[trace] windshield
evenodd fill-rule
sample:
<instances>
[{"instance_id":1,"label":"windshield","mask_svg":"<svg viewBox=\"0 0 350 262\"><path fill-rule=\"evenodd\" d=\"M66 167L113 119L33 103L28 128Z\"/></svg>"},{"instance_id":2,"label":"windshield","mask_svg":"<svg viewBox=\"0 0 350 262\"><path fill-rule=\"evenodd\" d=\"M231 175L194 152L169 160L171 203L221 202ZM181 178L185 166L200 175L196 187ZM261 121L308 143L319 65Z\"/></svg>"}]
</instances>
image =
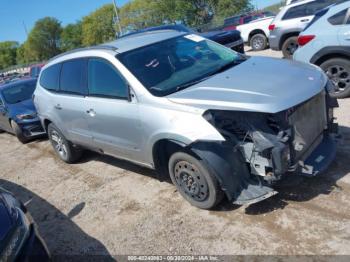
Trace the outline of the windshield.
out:
<instances>
[{"instance_id":1,"label":"windshield","mask_svg":"<svg viewBox=\"0 0 350 262\"><path fill-rule=\"evenodd\" d=\"M5 100L8 104L15 104L26 100L31 99L32 96L34 92L36 86L36 82L30 82L28 83L24 83L13 86L10 87L3 90L3 96Z\"/></svg>"},{"instance_id":2,"label":"windshield","mask_svg":"<svg viewBox=\"0 0 350 262\"><path fill-rule=\"evenodd\" d=\"M186 35L161 42L123 53L117 56L119 59L154 96L165 96L185 88L205 79L213 74L218 73L245 60L245 57L223 46L196 35Z\"/></svg>"}]
</instances>

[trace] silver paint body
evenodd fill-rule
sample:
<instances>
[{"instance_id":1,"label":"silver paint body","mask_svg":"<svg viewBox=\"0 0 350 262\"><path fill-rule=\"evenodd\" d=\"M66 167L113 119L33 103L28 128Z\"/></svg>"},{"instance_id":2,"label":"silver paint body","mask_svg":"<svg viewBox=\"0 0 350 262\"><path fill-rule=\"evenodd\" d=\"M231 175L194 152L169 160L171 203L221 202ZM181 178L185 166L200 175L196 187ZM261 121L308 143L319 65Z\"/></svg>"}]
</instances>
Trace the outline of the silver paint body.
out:
<instances>
[{"instance_id":1,"label":"silver paint body","mask_svg":"<svg viewBox=\"0 0 350 262\"><path fill-rule=\"evenodd\" d=\"M57 126L68 140L74 143L149 167L155 166L152 154L153 147L157 141L164 139L174 140L187 145L199 140L212 141L224 141L222 135L210 124L202 116L205 111L211 109L276 113L299 104L322 92L327 82L327 77L313 66L291 61L260 57L253 57L242 63L226 71L188 88L165 97L155 97L145 88L125 66L116 59L117 54L145 45L183 35L183 33L171 31L161 31L142 34L116 41L110 44L118 48L116 51L99 49L79 51L61 56L48 63L43 69L60 62L71 59L85 57L100 57L109 61L123 75L130 85L131 101L123 100L69 95L50 92L40 86L39 80L35 93L35 103L41 121L49 120Z\"/></svg>"}]
</instances>

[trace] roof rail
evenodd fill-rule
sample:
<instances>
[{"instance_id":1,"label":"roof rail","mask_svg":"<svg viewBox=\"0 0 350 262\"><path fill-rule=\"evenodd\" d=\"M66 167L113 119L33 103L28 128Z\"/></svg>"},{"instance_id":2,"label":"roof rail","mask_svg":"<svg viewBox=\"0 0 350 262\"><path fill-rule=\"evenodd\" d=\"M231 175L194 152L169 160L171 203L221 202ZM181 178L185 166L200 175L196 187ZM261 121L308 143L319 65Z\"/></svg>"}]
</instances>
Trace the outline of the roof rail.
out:
<instances>
[{"instance_id":1,"label":"roof rail","mask_svg":"<svg viewBox=\"0 0 350 262\"><path fill-rule=\"evenodd\" d=\"M82 51L97 50L110 50L115 51L118 49L115 46L105 45L102 44L102 45L87 47L83 48L79 48L68 51L55 56L50 59L49 60L47 63L58 58L66 55L71 54Z\"/></svg>"}]
</instances>

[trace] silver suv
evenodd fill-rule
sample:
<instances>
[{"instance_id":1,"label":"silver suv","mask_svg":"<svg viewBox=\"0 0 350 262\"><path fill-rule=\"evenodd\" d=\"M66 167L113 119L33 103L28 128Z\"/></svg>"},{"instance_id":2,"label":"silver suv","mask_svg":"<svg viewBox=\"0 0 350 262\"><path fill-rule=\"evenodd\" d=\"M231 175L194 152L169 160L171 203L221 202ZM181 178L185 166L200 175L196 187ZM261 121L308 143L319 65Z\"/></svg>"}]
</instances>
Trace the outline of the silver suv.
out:
<instances>
[{"instance_id":1,"label":"silver suv","mask_svg":"<svg viewBox=\"0 0 350 262\"><path fill-rule=\"evenodd\" d=\"M302 32L314 17L315 13L324 8L335 3L343 2L346 0L306 0L302 1L299 1L286 6L281 10L269 27L270 31L269 42L271 49L278 51L282 50L284 57L288 58L292 58L293 54L298 48L298 36L300 32Z\"/></svg>"},{"instance_id":2,"label":"silver suv","mask_svg":"<svg viewBox=\"0 0 350 262\"><path fill-rule=\"evenodd\" d=\"M249 58L216 43L196 35L169 30L136 34L104 45L63 54L48 62L41 72L35 93L34 101L43 125L57 154L64 162L71 163L77 161L81 155L83 148L114 156L154 169L164 178L170 177L182 196L195 206L206 209L212 208L226 196L228 200L238 204L247 204L257 202L276 194L272 186L289 172L299 175L314 176L327 167L334 157L335 145L330 134L336 131L332 113L337 103L328 95L331 85L324 73L314 66L276 59L259 57Z\"/></svg>"}]
</instances>

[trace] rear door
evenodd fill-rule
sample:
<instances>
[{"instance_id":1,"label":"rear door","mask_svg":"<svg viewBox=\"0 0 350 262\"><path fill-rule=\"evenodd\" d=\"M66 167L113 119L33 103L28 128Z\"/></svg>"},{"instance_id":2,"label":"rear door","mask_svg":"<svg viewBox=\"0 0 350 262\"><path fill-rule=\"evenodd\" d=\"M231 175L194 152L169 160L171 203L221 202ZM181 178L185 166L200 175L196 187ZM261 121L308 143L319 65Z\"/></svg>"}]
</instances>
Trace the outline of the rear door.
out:
<instances>
[{"instance_id":1,"label":"rear door","mask_svg":"<svg viewBox=\"0 0 350 262\"><path fill-rule=\"evenodd\" d=\"M287 28L292 28L300 32L310 23L316 13L317 12L333 3L333 1L331 0L318 0L314 1L292 7L288 10L282 18L281 25L282 28L284 23L285 24Z\"/></svg>"},{"instance_id":2,"label":"rear door","mask_svg":"<svg viewBox=\"0 0 350 262\"><path fill-rule=\"evenodd\" d=\"M140 161L140 146L143 140L143 136L140 124L139 113L139 107L135 97L129 96L129 87L126 81L112 63L102 58L90 58L88 62L88 85L89 95L84 105L89 127L93 138L94 144L104 151L105 153L114 155L136 161Z\"/></svg>"},{"instance_id":3,"label":"rear door","mask_svg":"<svg viewBox=\"0 0 350 262\"><path fill-rule=\"evenodd\" d=\"M72 59L74 60L69 60L62 63L59 82L59 90L53 97L53 111L55 116L56 124L61 131L65 132L65 136L72 142L83 145L90 145L92 141L91 133L89 132L85 110L87 90L86 71L87 63L87 59Z\"/></svg>"},{"instance_id":4,"label":"rear door","mask_svg":"<svg viewBox=\"0 0 350 262\"><path fill-rule=\"evenodd\" d=\"M341 11L329 19L329 23L330 21L334 26L339 28L338 31L338 36L339 44L342 46L349 46L350 48L350 8L348 8Z\"/></svg>"}]
</instances>

